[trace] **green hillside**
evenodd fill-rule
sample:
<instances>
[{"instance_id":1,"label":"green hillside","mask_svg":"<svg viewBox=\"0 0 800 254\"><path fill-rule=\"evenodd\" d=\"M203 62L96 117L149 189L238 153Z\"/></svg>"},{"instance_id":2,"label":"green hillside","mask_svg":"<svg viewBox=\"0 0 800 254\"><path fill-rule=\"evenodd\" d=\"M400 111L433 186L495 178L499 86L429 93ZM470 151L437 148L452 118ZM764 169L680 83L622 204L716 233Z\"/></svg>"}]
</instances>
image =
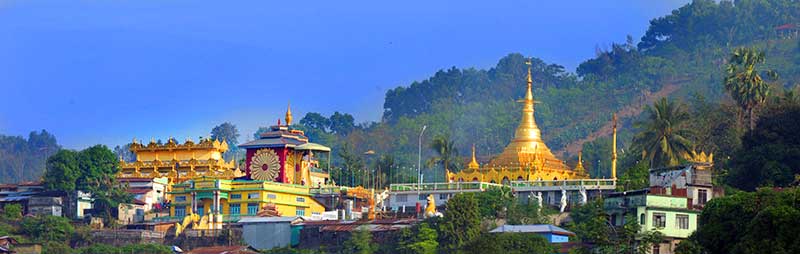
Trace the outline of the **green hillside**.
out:
<instances>
[{"instance_id":1,"label":"green hillside","mask_svg":"<svg viewBox=\"0 0 800 254\"><path fill-rule=\"evenodd\" d=\"M635 132L631 124L641 112L642 106L662 95L686 101L701 99L706 102L716 102L729 99L722 86L723 66L733 49L740 46L757 47L767 53L767 66L780 74L777 86L792 87L800 78L800 47L797 38L775 28L783 24L800 24L800 1L741 1L733 2L695 1L674 11L669 15L652 20L646 33L636 45L630 36L624 43L615 43L608 49L598 49L596 57L585 61L572 73L559 65L545 62L533 56L534 98L541 103L536 105L536 117L548 145L554 150L561 150L577 141L587 141L584 161L593 174L608 175L606 150L610 149L603 130L614 112L622 112L620 134L623 152ZM438 135L445 135L454 140L460 155L467 156L471 145L476 144L480 160L487 161L490 155L500 152L511 138L520 117L518 99L524 95L526 66L523 54L513 53L500 59L495 67L488 69L460 68L456 67L438 71L429 78L387 91L382 122L354 125L346 132L333 131L323 125L302 125L316 141L332 144L345 155L335 159L344 167L360 167L365 159L359 154L368 150L393 157L393 166L408 170L416 168L419 130L424 125L428 126L425 136L428 141ZM429 149L423 148L424 157L433 155ZM574 161L576 154L572 150L567 161ZM427 174L441 177L441 172L434 170ZM312 113L317 118L325 116Z\"/></svg>"}]
</instances>

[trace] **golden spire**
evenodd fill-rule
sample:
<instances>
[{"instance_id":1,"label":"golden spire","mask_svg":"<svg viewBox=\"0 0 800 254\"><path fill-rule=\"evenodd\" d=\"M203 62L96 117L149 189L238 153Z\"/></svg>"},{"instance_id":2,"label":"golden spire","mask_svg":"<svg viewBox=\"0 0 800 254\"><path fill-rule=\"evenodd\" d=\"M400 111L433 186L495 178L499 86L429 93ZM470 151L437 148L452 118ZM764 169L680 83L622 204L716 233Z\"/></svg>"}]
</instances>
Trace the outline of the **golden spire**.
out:
<instances>
[{"instance_id":1,"label":"golden spire","mask_svg":"<svg viewBox=\"0 0 800 254\"><path fill-rule=\"evenodd\" d=\"M579 151L578 157L578 161L576 167L575 166L575 171L577 171L581 172L585 170L582 164L582 151Z\"/></svg>"},{"instance_id":2,"label":"golden spire","mask_svg":"<svg viewBox=\"0 0 800 254\"><path fill-rule=\"evenodd\" d=\"M540 130L536 123L534 115L534 98L532 90L532 62L528 58L525 63L528 67L527 82L525 97L518 101L523 103L522 114L521 120L509 145L504 149L502 153L490 161L490 165L507 166L522 165L531 155L538 161L542 161L542 165L537 165L537 168L544 170L558 170L563 171L571 169L553 155L551 151L543 141Z\"/></svg>"},{"instance_id":3,"label":"golden spire","mask_svg":"<svg viewBox=\"0 0 800 254\"><path fill-rule=\"evenodd\" d=\"M617 118L616 113L613 113L612 118L613 123L612 152L612 164L611 175L612 179L616 179L617 155L617 138L616 140L617 134Z\"/></svg>"},{"instance_id":4,"label":"golden spire","mask_svg":"<svg viewBox=\"0 0 800 254\"><path fill-rule=\"evenodd\" d=\"M292 115L290 105L291 104L287 102L287 109L285 117L286 124L287 126L291 125L292 121Z\"/></svg>"},{"instance_id":5,"label":"golden spire","mask_svg":"<svg viewBox=\"0 0 800 254\"><path fill-rule=\"evenodd\" d=\"M478 169L480 166L476 159L475 150L475 146L473 143L472 148L472 157L471 161L468 166L469 169Z\"/></svg>"}]
</instances>

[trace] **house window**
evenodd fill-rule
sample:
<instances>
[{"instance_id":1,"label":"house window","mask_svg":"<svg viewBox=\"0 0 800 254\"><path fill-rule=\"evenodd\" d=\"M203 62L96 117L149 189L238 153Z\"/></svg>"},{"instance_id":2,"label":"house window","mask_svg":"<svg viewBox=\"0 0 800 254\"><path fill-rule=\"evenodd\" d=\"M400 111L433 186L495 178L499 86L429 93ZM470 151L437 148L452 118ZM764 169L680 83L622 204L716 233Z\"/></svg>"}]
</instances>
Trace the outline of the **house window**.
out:
<instances>
[{"instance_id":1,"label":"house window","mask_svg":"<svg viewBox=\"0 0 800 254\"><path fill-rule=\"evenodd\" d=\"M653 223L654 227L659 228L664 228L666 224L666 214L662 213L653 213Z\"/></svg>"},{"instance_id":2,"label":"house window","mask_svg":"<svg viewBox=\"0 0 800 254\"><path fill-rule=\"evenodd\" d=\"M646 221L646 217L644 213L640 214L640 223L641 225L645 225Z\"/></svg>"},{"instance_id":3,"label":"house window","mask_svg":"<svg viewBox=\"0 0 800 254\"><path fill-rule=\"evenodd\" d=\"M407 197L409 196L405 195L396 195L396 198L395 198L397 202L407 202Z\"/></svg>"},{"instance_id":4,"label":"house window","mask_svg":"<svg viewBox=\"0 0 800 254\"><path fill-rule=\"evenodd\" d=\"M653 252L651 253L656 254L660 254L660 243L656 244L654 244L653 247Z\"/></svg>"},{"instance_id":5,"label":"house window","mask_svg":"<svg viewBox=\"0 0 800 254\"><path fill-rule=\"evenodd\" d=\"M231 194L231 199L241 199L242 195L240 194Z\"/></svg>"},{"instance_id":6,"label":"house window","mask_svg":"<svg viewBox=\"0 0 800 254\"><path fill-rule=\"evenodd\" d=\"M305 198L303 197L297 197L296 200L296 202L300 202L301 203L305 202Z\"/></svg>"},{"instance_id":7,"label":"house window","mask_svg":"<svg viewBox=\"0 0 800 254\"><path fill-rule=\"evenodd\" d=\"M682 229L689 229L689 216L685 214L680 214L676 215L676 223L677 228Z\"/></svg>"},{"instance_id":8,"label":"house window","mask_svg":"<svg viewBox=\"0 0 800 254\"><path fill-rule=\"evenodd\" d=\"M298 207L296 210L296 216L305 216L305 209L303 208Z\"/></svg>"},{"instance_id":9,"label":"house window","mask_svg":"<svg viewBox=\"0 0 800 254\"><path fill-rule=\"evenodd\" d=\"M448 199L448 194L439 194L439 198L440 200L444 200Z\"/></svg>"},{"instance_id":10,"label":"house window","mask_svg":"<svg viewBox=\"0 0 800 254\"><path fill-rule=\"evenodd\" d=\"M617 226L617 218L616 214L612 214L610 218L610 221L611 225Z\"/></svg>"},{"instance_id":11,"label":"house window","mask_svg":"<svg viewBox=\"0 0 800 254\"><path fill-rule=\"evenodd\" d=\"M249 215L255 215L258 211L258 204L256 203L248 203L247 211Z\"/></svg>"},{"instance_id":12,"label":"house window","mask_svg":"<svg viewBox=\"0 0 800 254\"><path fill-rule=\"evenodd\" d=\"M248 195L248 199L258 199L260 197L259 193L249 193Z\"/></svg>"},{"instance_id":13,"label":"house window","mask_svg":"<svg viewBox=\"0 0 800 254\"><path fill-rule=\"evenodd\" d=\"M698 192L698 204L705 205L707 201L707 190L701 189L699 189Z\"/></svg>"},{"instance_id":14,"label":"house window","mask_svg":"<svg viewBox=\"0 0 800 254\"><path fill-rule=\"evenodd\" d=\"M176 206L175 209L175 216L178 217L185 217L186 215L186 207L184 206Z\"/></svg>"},{"instance_id":15,"label":"house window","mask_svg":"<svg viewBox=\"0 0 800 254\"><path fill-rule=\"evenodd\" d=\"M229 213L232 215L239 215L240 213L240 208L241 208L240 204L231 204L229 207Z\"/></svg>"},{"instance_id":16,"label":"house window","mask_svg":"<svg viewBox=\"0 0 800 254\"><path fill-rule=\"evenodd\" d=\"M186 196L175 196L175 202L186 202L187 198Z\"/></svg>"},{"instance_id":17,"label":"house window","mask_svg":"<svg viewBox=\"0 0 800 254\"><path fill-rule=\"evenodd\" d=\"M270 199L275 199L277 198L276 194L267 194L267 198Z\"/></svg>"}]
</instances>

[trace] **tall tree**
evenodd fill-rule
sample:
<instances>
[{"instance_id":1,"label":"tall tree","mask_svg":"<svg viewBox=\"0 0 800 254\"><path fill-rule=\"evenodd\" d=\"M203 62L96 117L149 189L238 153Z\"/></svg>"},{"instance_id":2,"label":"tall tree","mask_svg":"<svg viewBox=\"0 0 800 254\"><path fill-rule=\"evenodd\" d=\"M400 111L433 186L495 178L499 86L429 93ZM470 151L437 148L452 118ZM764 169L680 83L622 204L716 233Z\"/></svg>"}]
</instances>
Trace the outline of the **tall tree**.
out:
<instances>
[{"instance_id":1,"label":"tall tree","mask_svg":"<svg viewBox=\"0 0 800 254\"><path fill-rule=\"evenodd\" d=\"M236 126L228 122L223 123L214 127L211 132L211 138L217 140L221 141L225 141L228 143L229 149L225 154L225 159L228 160L232 158L238 151L238 139L240 135Z\"/></svg>"},{"instance_id":2,"label":"tall tree","mask_svg":"<svg viewBox=\"0 0 800 254\"><path fill-rule=\"evenodd\" d=\"M462 193L455 196L446 203L446 207L442 221L438 224L439 240L440 245L444 250L451 251L459 249L465 246L478 237L480 233L480 214L478 210L478 203L472 193Z\"/></svg>"},{"instance_id":3,"label":"tall tree","mask_svg":"<svg viewBox=\"0 0 800 254\"><path fill-rule=\"evenodd\" d=\"M132 162L136 160L135 154L131 151L130 150L131 143L127 143L126 145L120 146L118 145L113 148L113 151L117 157L124 161L128 162Z\"/></svg>"},{"instance_id":4,"label":"tall tree","mask_svg":"<svg viewBox=\"0 0 800 254\"><path fill-rule=\"evenodd\" d=\"M339 113L337 110L330 118L330 124L329 128L331 132L338 134L343 136L346 135L355 129L354 117L347 113Z\"/></svg>"},{"instance_id":5,"label":"tall tree","mask_svg":"<svg viewBox=\"0 0 800 254\"><path fill-rule=\"evenodd\" d=\"M762 66L766 61L765 53L755 48L745 48L741 47L734 50L726 67L726 76L724 79L724 85L726 89L748 117L749 121L749 130L755 129L756 111L758 107L764 104L769 94L769 85L762 77L762 75L771 79L776 79L777 75L774 71L766 69Z\"/></svg>"},{"instance_id":6,"label":"tall tree","mask_svg":"<svg viewBox=\"0 0 800 254\"><path fill-rule=\"evenodd\" d=\"M431 141L430 147L435 153L437 155L431 158L427 161L428 166L441 165L446 172L450 170L458 171L459 167L458 163L460 158L454 141L448 136L442 135L438 135Z\"/></svg>"},{"instance_id":7,"label":"tall tree","mask_svg":"<svg viewBox=\"0 0 800 254\"><path fill-rule=\"evenodd\" d=\"M47 160L47 169L43 178L43 182L46 188L52 190L59 190L67 192L72 192L76 190L76 182L79 177L81 177L81 171L78 164L79 153L72 150L61 150Z\"/></svg>"},{"instance_id":8,"label":"tall tree","mask_svg":"<svg viewBox=\"0 0 800 254\"><path fill-rule=\"evenodd\" d=\"M646 119L635 124L640 131L634 138L633 142L634 148L643 151L642 157L649 159L651 167L658 167L674 165L678 164L685 156L691 152L692 144L690 137L692 133L687 127L687 122L689 115L682 104L667 100L666 98L662 98L646 108Z\"/></svg>"}]
</instances>

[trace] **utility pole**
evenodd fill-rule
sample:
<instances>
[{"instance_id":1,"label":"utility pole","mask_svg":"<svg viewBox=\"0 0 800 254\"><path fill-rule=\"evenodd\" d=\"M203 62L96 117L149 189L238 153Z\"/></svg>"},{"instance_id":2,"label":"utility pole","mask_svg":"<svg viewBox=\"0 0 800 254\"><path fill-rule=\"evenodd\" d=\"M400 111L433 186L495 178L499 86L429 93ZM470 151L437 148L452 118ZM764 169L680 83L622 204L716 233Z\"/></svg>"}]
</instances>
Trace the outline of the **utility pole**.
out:
<instances>
[{"instance_id":1,"label":"utility pole","mask_svg":"<svg viewBox=\"0 0 800 254\"><path fill-rule=\"evenodd\" d=\"M421 175L421 143L424 132L428 126L424 125L421 130L419 137L418 157L418 184L417 188L418 190L418 194L419 196L420 188L422 183L421 180L422 180Z\"/></svg>"}]
</instances>

